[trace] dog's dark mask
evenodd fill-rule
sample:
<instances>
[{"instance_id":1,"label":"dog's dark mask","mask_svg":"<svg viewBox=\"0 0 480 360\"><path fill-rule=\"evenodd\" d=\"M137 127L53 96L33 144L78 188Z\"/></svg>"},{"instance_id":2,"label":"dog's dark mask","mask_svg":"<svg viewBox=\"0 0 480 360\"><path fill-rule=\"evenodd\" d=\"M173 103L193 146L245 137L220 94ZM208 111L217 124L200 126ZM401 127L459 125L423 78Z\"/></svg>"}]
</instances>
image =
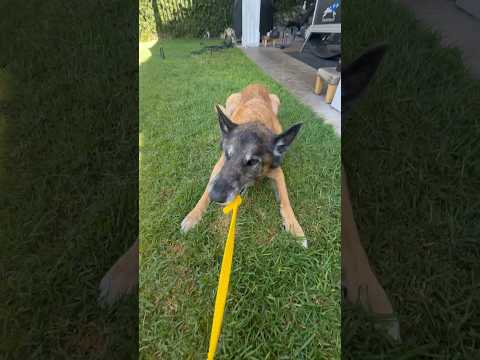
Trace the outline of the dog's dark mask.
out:
<instances>
[{"instance_id":1,"label":"dog's dark mask","mask_svg":"<svg viewBox=\"0 0 480 360\"><path fill-rule=\"evenodd\" d=\"M225 161L223 167L211 183L209 191L209 196L212 201L219 203L227 203L271 169L280 166L284 155L296 136L302 124L296 124L280 135L275 134L259 122L254 122L238 125L231 121L218 105L217 108L218 118L222 136L221 145Z\"/></svg>"}]
</instances>

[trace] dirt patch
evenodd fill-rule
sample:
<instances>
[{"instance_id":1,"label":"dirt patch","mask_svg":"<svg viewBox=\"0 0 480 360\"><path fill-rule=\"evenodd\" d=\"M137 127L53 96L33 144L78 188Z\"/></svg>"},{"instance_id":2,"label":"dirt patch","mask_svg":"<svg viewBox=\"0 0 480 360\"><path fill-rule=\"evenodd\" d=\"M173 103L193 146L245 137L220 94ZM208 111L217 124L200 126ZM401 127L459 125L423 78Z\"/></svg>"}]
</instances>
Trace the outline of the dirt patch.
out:
<instances>
[{"instance_id":1,"label":"dirt patch","mask_svg":"<svg viewBox=\"0 0 480 360\"><path fill-rule=\"evenodd\" d=\"M176 243L169 246L169 252L176 256L181 256L184 254L185 250L185 246L179 243Z\"/></svg>"},{"instance_id":2,"label":"dirt patch","mask_svg":"<svg viewBox=\"0 0 480 360\"><path fill-rule=\"evenodd\" d=\"M212 225L215 233L220 234L222 234L222 238L226 238L226 234L228 233L229 226L230 224L230 216L225 215L222 211L218 211L218 213L215 219L214 220Z\"/></svg>"},{"instance_id":3,"label":"dirt patch","mask_svg":"<svg viewBox=\"0 0 480 360\"><path fill-rule=\"evenodd\" d=\"M172 315L176 313L178 308L178 304L175 297L171 296L173 297L168 297L163 303L163 309L166 314L168 314Z\"/></svg>"},{"instance_id":4,"label":"dirt patch","mask_svg":"<svg viewBox=\"0 0 480 360\"><path fill-rule=\"evenodd\" d=\"M257 238L256 239L256 243L262 245L271 244L276 236L278 235L278 229L274 228L268 228L262 236L263 237Z\"/></svg>"}]
</instances>

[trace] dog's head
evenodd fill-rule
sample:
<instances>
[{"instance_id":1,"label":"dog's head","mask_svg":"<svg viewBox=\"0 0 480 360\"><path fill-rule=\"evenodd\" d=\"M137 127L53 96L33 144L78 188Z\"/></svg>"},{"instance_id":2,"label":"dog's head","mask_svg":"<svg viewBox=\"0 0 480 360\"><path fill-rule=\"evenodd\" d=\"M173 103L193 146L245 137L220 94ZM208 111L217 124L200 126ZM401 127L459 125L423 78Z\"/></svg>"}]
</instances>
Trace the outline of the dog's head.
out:
<instances>
[{"instance_id":1,"label":"dog's head","mask_svg":"<svg viewBox=\"0 0 480 360\"><path fill-rule=\"evenodd\" d=\"M221 170L211 182L209 190L209 196L212 201L223 204L231 201L237 194L241 193L256 180L273 168L280 166L284 155L296 136L302 124L296 124L280 135L276 135L270 130L259 122L253 122L239 125L232 122L221 108L217 106L218 119L222 135L221 144L225 161Z\"/></svg>"},{"instance_id":2,"label":"dog's head","mask_svg":"<svg viewBox=\"0 0 480 360\"><path fill-rule=\"evenodd\" d=\"M371 79L374 75L383 58L388 47L387 44L380 44L366 50L365 52L349 65L342 68L342 117L350 112L352 106L363 93Z\"/></svg>"}]
</instances>

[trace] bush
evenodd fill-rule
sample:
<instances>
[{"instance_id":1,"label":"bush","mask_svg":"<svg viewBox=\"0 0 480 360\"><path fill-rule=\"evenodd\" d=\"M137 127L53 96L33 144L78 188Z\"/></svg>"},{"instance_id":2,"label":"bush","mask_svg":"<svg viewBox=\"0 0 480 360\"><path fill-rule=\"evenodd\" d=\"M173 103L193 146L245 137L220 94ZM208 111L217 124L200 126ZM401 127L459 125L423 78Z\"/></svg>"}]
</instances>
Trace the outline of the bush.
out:
<instances>
[{"instance_id":1,"label":"bush","mask_svg":"<svg viewBox=\"0 0 480 360\"><path fill-rule=\"evenodd\" d=\"M234 0L139 0L139 32L140 40L148 40L153 38L170 36L177 37L200 37L208 30L212 36L216 36L232 25L232 9ZM275 9L281 12L289 11L296 6L303 6L303 0L273 0L273 4ZM314 0L309 0L308 4Z\"/></svg>"},{"instance_id":2,"label":"bush","mask_svg":"<svg viewBox=\"0 0 480 360\"><path fill-rule=\"evenodd\" d=\"M231 26L231 17L233 0L140 0L139 5L139 35L141 40L145 40L161 36L186 37L201 37L207 30L212 35L218 35L223 32L225 28Z\"/></svg>"}]
</instances>

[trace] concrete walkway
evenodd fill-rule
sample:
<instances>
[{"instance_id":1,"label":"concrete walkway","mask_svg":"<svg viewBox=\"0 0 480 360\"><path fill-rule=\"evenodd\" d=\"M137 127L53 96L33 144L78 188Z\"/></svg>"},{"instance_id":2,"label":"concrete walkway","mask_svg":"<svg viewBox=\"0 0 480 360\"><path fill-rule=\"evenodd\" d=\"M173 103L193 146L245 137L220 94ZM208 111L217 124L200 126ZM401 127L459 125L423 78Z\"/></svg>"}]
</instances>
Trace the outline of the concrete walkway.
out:
<instances>
[{"instance_id":1,"label":"concrete walkway","mask_svg":"<svg viewBox=\"0 0 480 360\"><path fill-rule=\"evenodd\" d=\"M480 76L480 20L471 15L459 8L453 0L399 0L399 3L412 10L418 20L440 34L443 46L453 46L459 48L463 55L463 60L465 64L470 70L472 75L479 80Z\"/></svg>"},{"instance_id":2,"label":"concrete walkway","mask_svg":"<svg viewBox=\"0 0 480 360\"><path fill-rule=\"evenodd\" d=\"M341 113L335 110L329 105L324 102L323 96L315 95L313 91L316 69L286 54L281 50L277 48L265 48L261 47L255 48L239 48L266 73L285 87L304 104L308 106L323 119L334 128L336 135L341 136Z\"/></svg>"},{"instance_id":3,"label":"concrete walkway","mask_svg":"<svg viewBox=\"0 0 480 360\"><path fill-rule=\"evenodd\" d=\"M397 0L402 4L412 10L418 20L440 34L443 46L454 46L461 50L464 62L474 77L480 79L480 20L460 9L453 0ZM341 114L325 103L322 96L315 95L312 91L316 69L289 56L279 49L273 48L241 48L243 52L266 73L285 87L303 103L308 106L317 114L333 127L337 134L341 136Z\"/></svg>"}]
</instances>

